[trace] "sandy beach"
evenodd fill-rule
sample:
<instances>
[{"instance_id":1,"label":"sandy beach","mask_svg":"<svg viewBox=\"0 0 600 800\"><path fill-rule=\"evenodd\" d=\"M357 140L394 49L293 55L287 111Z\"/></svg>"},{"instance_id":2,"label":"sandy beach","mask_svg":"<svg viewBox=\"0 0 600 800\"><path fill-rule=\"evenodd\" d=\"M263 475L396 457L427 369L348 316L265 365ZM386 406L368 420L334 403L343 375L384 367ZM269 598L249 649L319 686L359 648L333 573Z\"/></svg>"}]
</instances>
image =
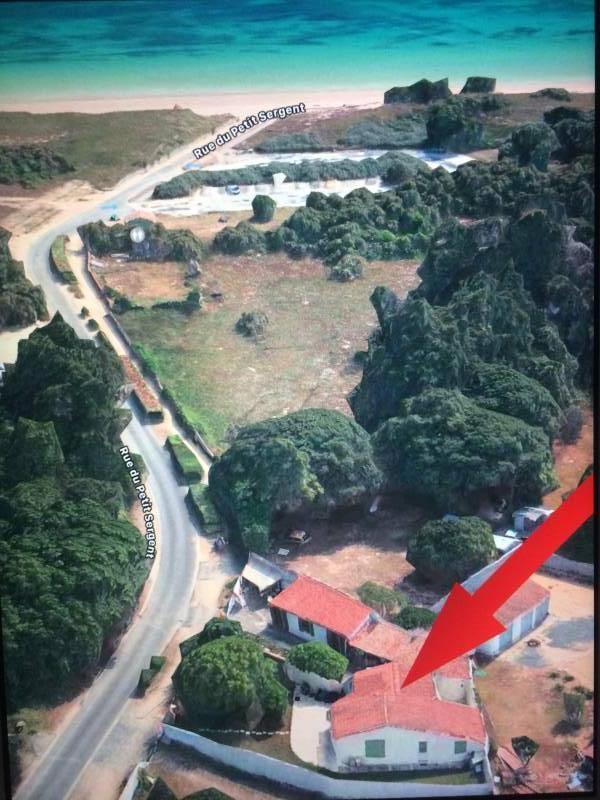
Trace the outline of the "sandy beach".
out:
<instances>
[{"instance_id":1,"label":"sandy beach","mask_svg":"<svg viewBox=\"0 0 600 800\"><path fill-rule=\"evenodd\" d=\"M382 104L384 91L392 87L386 85L370 88L293 89L266 91L222 91L200 92L196 94L179 94L175 92L166 94L129 95L125 94L101 96L86 95L50 98L39 97L4 100L0 103L0 111L26 111L32 113L54 113L61 112L102 113L113 111L140 110L171 108L175 105L206 115L222 113L230 113L239 118L258 111L299 102L304 102L308 110L349 106L376 107ZM528 93L544 88L547 84L536 82L518 82L498 81L495 93ZM560 85L571 92L594 92L593 81L569 82L564 80ZM449 85L452 91L457 94L464 84L460 81ZM403 85L400 77L396 84Z\"/></svg>"}]
</instances>

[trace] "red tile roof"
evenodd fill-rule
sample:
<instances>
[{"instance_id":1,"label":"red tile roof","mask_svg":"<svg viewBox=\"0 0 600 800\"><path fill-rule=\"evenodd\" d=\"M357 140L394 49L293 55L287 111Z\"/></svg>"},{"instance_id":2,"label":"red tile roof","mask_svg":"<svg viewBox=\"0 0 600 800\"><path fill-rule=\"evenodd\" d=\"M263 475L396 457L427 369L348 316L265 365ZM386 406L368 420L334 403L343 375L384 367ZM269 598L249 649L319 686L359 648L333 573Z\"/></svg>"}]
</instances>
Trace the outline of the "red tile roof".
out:
<instances>
[{"instance_id":1,"label":"red tile roof","mask_svg":"<svg viewBox=\"0 0 600 800\"><path fill-rule=\"evenodd\" d=\"M402 682L409 669L406 665L395 662L364 670L354 675L352 692L334 703L331 708L331 734L335 740L355 734L365 733L388 726L417 731L428 732L484 743L486 739L486 730L478 707L439 699L432 676L427 676L402 689Z\"/></svg>"},{"instance_id":2,"label":"red tile roof","mask_svg":"<svg viewBox=\"0 0 600 800\"><path fill-rule=\"evenodd\" d=\"M503 625L508 626L518 617L524 613L534 608L538 605L550 595L549 590L532 580L525 582L494 615Z\"/></svg>"},{"instance_id":3,"label":"red tile roof","mask_svg":"<svg viewBox=\"0 0 600 800\"><path fill-rule=\"evenodd\" d=\"M312 622L349 639L366 623L373 612L371 608L347 594L307 576L301 574L293 583L269 601L272 606L296 615L305 620Z\"/></svg>"},{"instance_id":4,"label":"red tile roof","mask_svg":"<svg viewBox=\"0 0 600 800\"><path fill-rule=\"evenodd\" d=\"M381 621L372 622L352 638L348 643L353 647L383 660L397 662L408 671L424 641L427 634L422 632L417 634L409 632L392 623ZM459 657L440 668L435 672L446 677L469 680L471 675L468 657Z\"/></svg>"},{"instance_id":5,"label":"red tile roof","mask_svg":"<svg viewBox=\"0 0 600 800\"><path fill-rule=\"evenodd\" d=\"M413 642L417 637L396 625L382 621L370 623L367 627L360 630L349 642L351 646L375 657L388 661L406 659L407 655L412 653L416 654Z\"/></svg>"}]
</instances>

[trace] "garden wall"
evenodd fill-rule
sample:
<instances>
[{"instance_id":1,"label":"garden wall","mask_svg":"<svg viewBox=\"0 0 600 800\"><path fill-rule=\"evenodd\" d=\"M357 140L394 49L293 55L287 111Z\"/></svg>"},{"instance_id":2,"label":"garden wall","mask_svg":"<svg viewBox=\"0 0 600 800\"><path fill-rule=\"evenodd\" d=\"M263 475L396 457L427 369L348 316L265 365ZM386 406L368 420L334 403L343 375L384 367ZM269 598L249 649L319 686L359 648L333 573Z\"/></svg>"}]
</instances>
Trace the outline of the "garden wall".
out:
<instances>
[{"instance_id":1,"label":"garden wall","mask_svg":"<svg viewBox=\"0 0 600 800\"><path fill-rule=\"evenodd\" d=\"M301 685L305 683L309 686L312 691L324 690L330 692L342 692L342 683L333 679L327 679L312 672L306 672L301 670L292 664L286 661L284 668L285 673L291 682L297 685Z\"/></svg>"},{"instance_id":2,"label":"garden wall","mask_svg":"<svg viewBox=\"0 0 600 800\"><path fill-rule=\"evenodd\" d=\"M590 582L594 582L594 565L589 563L575 561L566 558L557 554L553 554L543 565L541 570L555 575L569 577L576 577Z\"/></svg>"},{"instance_id":3,"label":"garden wall","mask_svg":"<svg viewBox=\"0 0 600 800\"><path fill-rule=\"evenodd\" d=\"M124 788L119 796L118 800L133 800L137 792L139 780L139 770L147 767L149 762L140 762L135 766L130 775Z\"/></svg>"},{"instance_id":4,"label":"garden wall","mask_svg":"<svg viewBox=\"0 0 600 800\"><path fill-rule=\"evenodd\" d=\"M216 762L254 777L261 777L279 784L295 787L310 794L342 800L368 800L381 798L440 797L457 797L490 795L494 791L492 782L460 785L425 783L418 783L406 781L378 781L338 779L258 753L222 744L185 730L164 724L161 742L167 744L174 743L190 748Z\"/></svg>"}]
</instances>

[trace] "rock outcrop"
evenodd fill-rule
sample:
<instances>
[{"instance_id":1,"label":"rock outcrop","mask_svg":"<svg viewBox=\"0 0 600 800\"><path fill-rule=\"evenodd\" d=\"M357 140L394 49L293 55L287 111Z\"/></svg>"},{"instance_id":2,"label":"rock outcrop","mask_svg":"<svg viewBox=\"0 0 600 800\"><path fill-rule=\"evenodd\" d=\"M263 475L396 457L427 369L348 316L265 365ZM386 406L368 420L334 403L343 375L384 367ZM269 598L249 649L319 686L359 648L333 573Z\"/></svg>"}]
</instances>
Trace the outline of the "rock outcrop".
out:
<instances>
[{"instance_id":1,"label":"rock outcrop","mask_svg":"<svg viewBox=\"0 0 600 800\"><path fill-rule=\"evenodd\" d=\"M492 93L495 91L496 83L496 79L491 77L470 76L467 79L465 84L461 90L460 94L475 93Z\"/></svg>"},{"instance_id":2,"label":"rock outcrop","mask_svg":"<svg viewBox=\"0 0 600 800\"><path fill-rule=\"evenodd\" d=\"M419 103L426 104L432 101L450 97L452 93L449 88L448 83L448 78L432 82L426 79L422 79L409 86L393 87L384 93L384 104L401 103Z\"/></svg>"},{"instance_id":3,"label":"rock outcrop","mask_svg":"<svg viewBox=\"0 0 600 800\"><path fill-rule=\"evenodd\" d=\"M562 88L549 87L530 94L530 97L538 98L541 97L545 97L562 102L570 102L572 99L571 95L566 89Z\"/></svg>"}]
</instances>

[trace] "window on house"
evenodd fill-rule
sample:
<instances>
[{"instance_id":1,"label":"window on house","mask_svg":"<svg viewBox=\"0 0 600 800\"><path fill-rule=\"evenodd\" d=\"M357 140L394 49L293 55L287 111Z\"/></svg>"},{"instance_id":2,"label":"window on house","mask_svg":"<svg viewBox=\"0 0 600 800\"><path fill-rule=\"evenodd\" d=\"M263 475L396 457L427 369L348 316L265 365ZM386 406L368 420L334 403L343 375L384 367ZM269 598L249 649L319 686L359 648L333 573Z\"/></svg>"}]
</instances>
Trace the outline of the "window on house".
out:
<instances>
[{"instance_id":1,"label":"window on house","mask_svg":"<svg viewBox=\"0 0 600 800\"><path fill-rule=\"evenodd\" d=\"M423 753L427 753L427 742L425 741L420 741L419 744L419 748L418 752L421 754Z\"/></svg>"},{"instance_id":2,"label":"window on house","mask_svg":"<svg viewBox=\"0 0 600 800\"><path fill-rule=\"evenodd\" d=\"M462 754L466 753L467 747L467 742L465 741L455 741L454 744L454 753L457 754Z\"/></svg>"},{"instance_id":3,"label":"window on house","mask_svg":"<svg viewBox=\"0 0 600 800\"><path fill-rule=\"evenodd\" d=\"M309 621L305 620L301 618L298 618L298 622L299 630L310 635L314 635L314 631L313 624Z\"/></svg>"},{"instance_id":4,"label":"window on house","mask_svg":"<svg viewBox=\"0 0 600 800\"><path fill-rule=\"evenodd\" d=\"M385 758L385 740L365 740L365 757L370 758Z\"/></svg>"}]
</instances>

